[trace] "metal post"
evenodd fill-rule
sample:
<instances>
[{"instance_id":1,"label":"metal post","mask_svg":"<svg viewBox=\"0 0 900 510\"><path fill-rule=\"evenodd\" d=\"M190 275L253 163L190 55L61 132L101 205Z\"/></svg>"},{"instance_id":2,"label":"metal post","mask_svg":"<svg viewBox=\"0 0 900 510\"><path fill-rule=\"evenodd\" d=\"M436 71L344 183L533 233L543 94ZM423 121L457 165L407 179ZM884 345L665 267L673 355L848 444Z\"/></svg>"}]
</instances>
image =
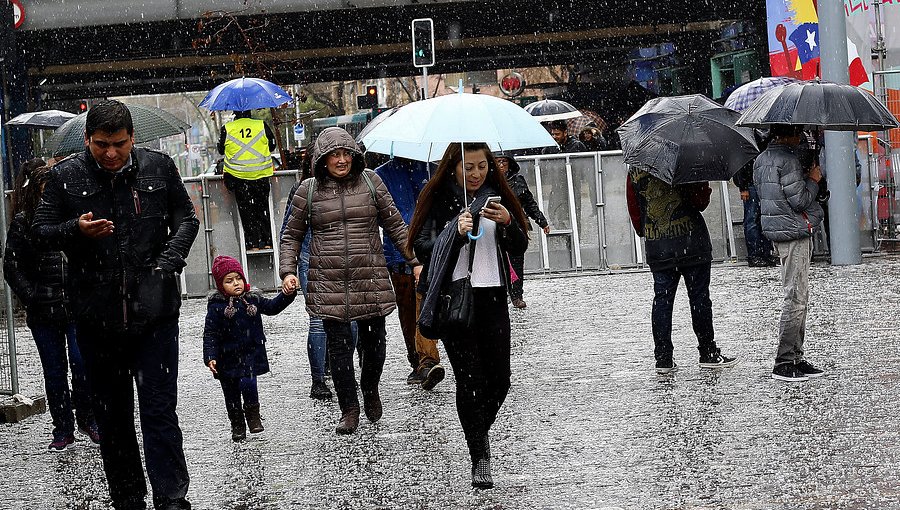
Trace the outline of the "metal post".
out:
<instances>
[{"instance_id":1,"label":"metal post","mask_svg":"<svg viewBox=\"0 0 900 510\"><path fill-rule=\"evenodd\" d=\"M605 216L605 204L603 186L603 177L602 158L600 152L594 153L596 189L596 206L598 209L598 219L597 223L598 229L598 238L600 261L600 269L609 269L607 247Z\"/></svg>"},{"instance_id":2,"label":"metal post","mask_svg":"<svg viewBox=\"0 0 900 510\"><path fill-rule=\"evenodd\" d=\"M15 338L15 331L12 290L9 284L4 285L5 308L8 342L10 370L10 389L13 395L19 393L17 367L17 348ZM5 180L0 172L0 236L2 236L3 250L5 254L5 245L7 237L7 220L5 189ZM6 144L4 122L4 104L2 91L0 91L0 169L5 168L5 148Z\"/></svg>"},{"instance_id":3,"label":"metal post","mask_svg":"<svg viewBox=\"0 0 900 510\"><path fill-rule=\"evenodd\" d=\"M539 208L543 211L543 189L541 175L540 160L536 158L534 159L535 187L536 197ZM549 271L550 269L548 244L549 238L541 228L540 235L542 241L541 246L541 252L544 271Z\"/></svg>"},{"instance_id":4,"label":"metal post","mask_svg":"<svg viewBox=\"0 0 900 510\"><path fill-rule=\"evenodd\" d=\"M573 175L571 165L570 158L567 154L565 159L568 201L570 216L572 224L572 245L574 252L575 269L581 269L582 265L580 249L580 237L578 217L579 211L576 210L576 205L574 196L575 192L574 190Z\"/></svg>"},{"instance_id":5,"label":"metal post","mask_svg":"<svg viewBox=\"0 0 900 510\"><path fill-rule=\"evenodd\" d=\"M829 204L831 261L833 265L849 265L861 263L861 254L854 165L854 133L825 131L825 167L823 173L827 172L828 186L831 193ZM843 2L827 1L818 3L821 67L823 79L844 84L849 83L846 25Z\"/></svg>"},{"instance_id":6,"label":"metal post","mask_svg":"<svg viewBox=\"0 0 900 510\"><path fill-rule=\"evenodd\" d=\"M727 252L729 252L729 258L733 261L737 261L737 251L733 228L733 220L730 205L730 198L728 194L728 181L720 181L721 186L722 206L724 214L724 233L727 239Z\"/></svg>"},{"instance_id":7,"label":"metal post","mask_svg":"<svg viewBox=\"0 0 900 510\"><path fill-rule=\"evenodd\" d=\"M428 67L422 67L422 99L428 99Z\"/></svg>"}]
</instances>

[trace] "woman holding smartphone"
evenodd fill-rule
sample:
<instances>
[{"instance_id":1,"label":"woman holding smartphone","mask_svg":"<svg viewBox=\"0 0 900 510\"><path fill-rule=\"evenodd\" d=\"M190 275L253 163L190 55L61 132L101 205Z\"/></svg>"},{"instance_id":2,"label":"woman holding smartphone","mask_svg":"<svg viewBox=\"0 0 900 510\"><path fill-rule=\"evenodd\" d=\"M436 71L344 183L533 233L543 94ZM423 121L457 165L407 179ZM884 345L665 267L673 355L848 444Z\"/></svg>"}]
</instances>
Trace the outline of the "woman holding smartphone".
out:
<instances>
[{"instance_id":1,"label":"woman holding smartphone","mask_svg":"<svg viewBox=\"0 0 900 510\"><path fill-rule=\"evenodd\" d=\"M526 217L513 192L499 171L488 145L483 143L467 143L463 151L461 144L450 144L434 175L421 193L411 224L408 244L425 267L420 278L420 289L431 288L431 294L457 280L470 276L473 289L475 327L470 330L448 331L442 339L455 375L457 409L472 461L472 487L492 488L488 433L510 389L510 324L507 299L510 286L509 255L522 254L527 248ZM430 272L441 281L429 287Z\"/></svg>"}]
</instances>

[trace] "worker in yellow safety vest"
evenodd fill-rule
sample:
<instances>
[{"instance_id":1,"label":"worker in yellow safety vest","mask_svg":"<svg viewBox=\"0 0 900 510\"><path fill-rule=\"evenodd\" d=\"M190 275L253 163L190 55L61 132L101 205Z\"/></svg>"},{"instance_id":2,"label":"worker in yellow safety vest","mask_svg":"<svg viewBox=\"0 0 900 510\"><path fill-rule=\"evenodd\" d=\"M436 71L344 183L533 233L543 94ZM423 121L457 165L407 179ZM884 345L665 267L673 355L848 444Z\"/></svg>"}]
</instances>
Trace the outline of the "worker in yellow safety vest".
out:
<instances>
[{"instance_id":1,"label":"worker in yellow safety vest","mask_svg":"<svg viewBox=\"0 0 900 510\"><path fill-rule=\"evenodd\" d=\"M271 155L276 143L274 134L264 121L251 118L249 111L234 112L235 118L222 127L218 147L219 153L224 155L224 181L226 188L234 194L243 228L245 248L249 251L272 248L271 224L269 206L270 183L269 178L274 174L274 165Z\"/></svg>"}]
</instances>

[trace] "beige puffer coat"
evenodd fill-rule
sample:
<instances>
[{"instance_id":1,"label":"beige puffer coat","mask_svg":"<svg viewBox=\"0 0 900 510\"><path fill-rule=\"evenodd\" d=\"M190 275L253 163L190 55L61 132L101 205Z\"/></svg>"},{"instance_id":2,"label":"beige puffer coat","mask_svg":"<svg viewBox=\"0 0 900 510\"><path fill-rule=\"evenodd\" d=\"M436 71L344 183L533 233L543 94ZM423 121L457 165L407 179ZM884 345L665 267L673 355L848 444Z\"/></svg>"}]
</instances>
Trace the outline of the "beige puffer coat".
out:
<instances>
[{"instance_id":1,"label":"beige puffer coat","mask_svg":"<svg viewBox=\"0 0 900 510\"><path fill-rule=\"evenodd\" d=\"M329 128L321 133L311 153L311 163L315 173L325 179L316 183L312 204L312 235L306 306L311 315L327 319L348 321L389 315L395 308L395 297L384 257L379 222L396 246L406 247L408 229L383 182L373 171L365 169L361 153L352 137L341 128ZM308 227L308 191L313 182L313 178L303 181L292 199L292 212L280 243L280 276L296 274L299 251ZM324 156L339 147L355 154L349 177L338 181L331 177L324 168ZM363 176L364 171L375 187L375 201ZM407 258L417 265L411 253L404 253Z\"/></svg>"}]
</instances>

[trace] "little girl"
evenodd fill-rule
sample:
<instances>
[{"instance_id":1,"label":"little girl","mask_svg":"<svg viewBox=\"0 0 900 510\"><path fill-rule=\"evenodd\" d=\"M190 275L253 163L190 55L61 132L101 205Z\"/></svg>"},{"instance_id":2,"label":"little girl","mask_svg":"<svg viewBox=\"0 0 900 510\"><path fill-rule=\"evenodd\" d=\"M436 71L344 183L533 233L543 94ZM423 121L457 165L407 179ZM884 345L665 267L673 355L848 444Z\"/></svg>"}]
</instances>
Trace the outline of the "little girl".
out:
<instances>
[{"instance_id":1,"label":"little girl","mask_svg":"<svg viewBox=\"0 0 900 510\"><path fill-rule=\"evenodd\" d=\"M231 256L217 256L213 263L212 272L217 288L209 297L204 333L204 362L221 384L232 431L232 440L238 442L245 439L247 426L252 434L264 431L261 420L256 377L269 371L263 327L260 314L275 315L284 310L296 297L296 288L288 296L282 292L270 300L257 292L252 292L239 262Z\"/></svg>"}]
</instances>

